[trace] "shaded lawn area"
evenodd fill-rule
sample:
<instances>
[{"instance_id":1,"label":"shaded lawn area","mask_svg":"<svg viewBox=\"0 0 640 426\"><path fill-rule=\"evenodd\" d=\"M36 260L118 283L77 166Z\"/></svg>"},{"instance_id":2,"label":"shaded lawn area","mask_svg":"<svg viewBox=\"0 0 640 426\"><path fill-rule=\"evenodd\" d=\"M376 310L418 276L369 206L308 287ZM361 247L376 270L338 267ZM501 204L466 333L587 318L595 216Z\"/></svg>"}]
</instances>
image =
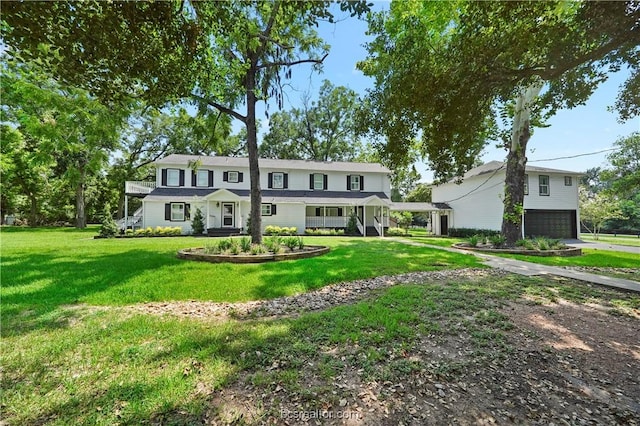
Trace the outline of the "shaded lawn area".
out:
<instances>
[{"instance_id":1,"label":"shaded lawn area","mask_svg":"<svg viewBox=\"0 0 640 426\"><path fill-rule=\"evenodd\" d=\"M640 247L640 239L636 236L628 236L630 235L623 236L619 235L615 236L607 234L600 234L598 240L595 240L591 234L582 233L580 236L580 239L590 242L597 242L629 246Z\"/></svg>"},{"instance_id":2,"label":"shaded lawn area","mask_svg":"<svg viewBox=\"0 0 640 426\"><path fill-rule=\"evenodd\" d=\"M418 236L409 238L411 241L438 246L445 247L451 247L452 244L465 241L466 240L461 238L447 237L436 237Z\"/></svg>"},{"instance_id":3,"label":"shaded lawn area","mask_svg":"<svg viewBox=\"0 0 640 426\"><path fill-rule=\"evenodd\" d=\"M2 334L10 334L26 327L46 327L52 323L47 315L61 305L84 303L92 305L123 305L143 302L177 300L206 300L220 302L232 302L274 298L303 292L334 283L391 274L440 269L481 266L474 256L451 253L374 238L349 238L305 237L305 243L331 246L331 252L326 255L308 259L258 264L214 264L176 259L176 251L181 248L202 246L212 239L187 237L173 238L93 239L97 228L82 231L58 228L46 229L3 228L0 236L2 247Z\"/></svg>"},{"instance_id":4,"label":"shaded lawn area","mask_svg":"<svg viewBox=\"0 0 640 426\"><path fill-rule=\"evenodd\" d=\"M177 319L173 317L134 314L122 307L98 308L81 306L61 308L51 313L48 319L58 326L34 329L22 335L11 335L2 339L1 361L3 366L1 403L4 419L10 424L198 424L211 415L213 392L231 387L241 374L266 393L276 394L279 387L300 395L300 405L308 410L331 407L339 410L341 394L336 394L337 376L357 371L363 383L404 380L415 373L426 374L441 383L455 383L467 367L495 365L495 360L508 359L512 351L503 333L513 327L499 310L505 303L524 295L540 300L553 300L560 297L580 303L600 302L621 311L640 308L640 296L579 284L515 276L503 276L418 285L402 285L375 292L368 300L290 319L240 321ZM465 347L472 354L470 364L435 357L424 362L412 361L408 354L418 357L421 341L444 342L462 337L469 340ZM278 412L266 413L277 418Z\"/></svg>"}]
</instances>

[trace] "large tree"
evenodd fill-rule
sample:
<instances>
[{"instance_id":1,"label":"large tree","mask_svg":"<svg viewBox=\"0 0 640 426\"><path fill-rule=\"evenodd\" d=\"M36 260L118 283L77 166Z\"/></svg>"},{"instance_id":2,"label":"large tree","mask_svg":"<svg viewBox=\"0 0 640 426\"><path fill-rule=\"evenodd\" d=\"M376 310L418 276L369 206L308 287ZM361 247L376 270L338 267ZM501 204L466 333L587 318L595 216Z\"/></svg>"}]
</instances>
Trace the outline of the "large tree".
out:
<instances>
[{"instance_id":1,"label":"large tree","mask_svg":"<svg viewBox=\"0 0 640 426\"><path fill-rule=\"evenodd\" d=\"M320 19L333 20L328 2L261 1L257 2L113 2L87 1L80 8L75 2L37 3L24 2L3 4L3 18L9 25L4 37L11 49L19 49L31 58L44 59L52 71L65 80L71 80L101 96L113 98L133 92L145 97L150 102L161 105L170 99L188 97L240 120L245 125L251 188L251 230L253 243L261 242L261 196L259 173L256 116L256 103L271 99L282 105L282 79L290 74L290 67L302 63L321 64L329 48L318 36L314 28ZM364 1L341 3L341 9L361 14L368 7ZM41 43L49 44L57 55L53 58L42 54Z\"/></svg>"},{"instance_id":2,"label":"large tree","mask_svg":"<svg viewBox=\"0 0 640 426\"><path fill-rule=\"evenodd\" d=\"M637 1L617 2L480 2L468 1L434 2L403 1L392 3L390 11L373 15L370 20L370 32L377 37L368 45L369 57L359 65L365 74L375 78L376 86L369 94L372 131L387 135L386 155L396 161L403 161L406 144L419 135L423 155L427 157L437 180L463 175L491 139L500 140L507 152L507 160L502 231L510 246L520 237L527 147L533 127L552 115L557 109L582 104L608 75L626 65L631 69L630 79L623 85L617 103L623 119L638 113L637 107L638 65L640 58L640 5ZM504 119L507 131L500 131L500 118Z\"/></svg>"},{"instance_id":3,"label":"large tree","mask_svg":"<svg viewBox=\"0 0 640 426\"><path fill-rule=\"evenodd\" d=\"M320 161L353 161L361 154L362 147L355 125L355 113L358 102L358 94L352 90L342 86L335 86L325 79L320 89L318 101L311 101L309 94L304 95L302 101L302 107L276 113L270 116L269 130L260 146L261 156L267 158L304 159Z\"/></svg>"}]
</instances>

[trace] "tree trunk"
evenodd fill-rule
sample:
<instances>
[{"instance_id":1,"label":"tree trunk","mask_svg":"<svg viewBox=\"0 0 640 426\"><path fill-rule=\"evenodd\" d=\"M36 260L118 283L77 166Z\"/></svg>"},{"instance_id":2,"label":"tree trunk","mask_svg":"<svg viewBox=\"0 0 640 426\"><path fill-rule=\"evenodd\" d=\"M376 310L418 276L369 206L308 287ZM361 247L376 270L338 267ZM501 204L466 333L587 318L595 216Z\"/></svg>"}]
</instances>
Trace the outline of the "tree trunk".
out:
<instances>
[{"instance_id":1,"label":"tree trunk","mask_svg":"<svg viewBox=\"0 0 640 426\"><path fill-rule=\"evenodd\" d=\"M507 247L514 247L517 240L522 238L523 232L522 226L524 195L524 181L526 165L526 151L528 142L531 136L531 126L530 122L531 110L531 105L542 88L542 82L536 82L521 90L517 99L511 138L511 142L507 158L504 199L504 206L501 232Z\"/></svg>"},{"instance_id":2,"label":"tree trunk","mask_svg":"<svg viewBox=\"0 0 640 426\"><path fill-rule=\"evenodd\" d=\"M80 178L78 183L76 187L76 228L81 229L87 228L86 227L85 196L85 181L84 170L80 170Z\"/></svg>"},{"instance_id":3,"label":"tree trunk","mask_svg":"<svg viewBox=\"0 0 640 426\"><path fill-rule=\"evenodd\" d=\"M257 69L257 59L252 59L250 68L247 74L247 113L246 118L247 140L247 146L249 161L250 187L250 200L251 206L250 210L251 224L251 235L252 243L257 244L261 244L262 240L261 227L261 200L260 173L258 161L259 155L257 142L256 109L257 98L255 92L255 88Z\"/></svg>"},{"instance_id":4,"label":"tree trunk","mask_svg":"<svg viewBox=\"0 0 640 426\"><path fill-rule=\"evenodd\" d=\"M35 194L31 194L29 195L30 203L30 211L29 222L29 226L33 227L37 226L37 214L38 210L37 201Z\"/></svg>"}]
</instances>

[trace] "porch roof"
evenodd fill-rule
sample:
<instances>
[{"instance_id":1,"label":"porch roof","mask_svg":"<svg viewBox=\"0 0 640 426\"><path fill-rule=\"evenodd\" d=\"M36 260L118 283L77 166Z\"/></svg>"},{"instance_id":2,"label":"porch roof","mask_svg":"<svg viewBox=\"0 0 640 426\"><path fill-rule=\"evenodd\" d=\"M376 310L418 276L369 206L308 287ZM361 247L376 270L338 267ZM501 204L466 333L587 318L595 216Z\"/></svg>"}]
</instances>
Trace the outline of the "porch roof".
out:
<instances>
[{"instance_id":1,"label":"porch roof","mask_svg":"<svg viewBox=\"0 0 640 426\"><path fill-rule=\"evenodd\" d=\"M423 212L427 212L445 210L451 210L451 208L448 204L444 203L437 203L415 202L392 202L389 210L396 211Z\"/></svg>"},{"instance_id":2,"label":"porch roof","mask_svg":"<svg viewBox=\"0 0 640 426\"><path fill-rule=\"evenodd\" d=\"M366 204L377 199L384 204L390 203L388 196L384 192L334 191L286 190L262 190L262 198L264 203L298 203L318 205L357 205ZM174 201L197 197L201 198L205 198L219 191L229 192L238 197L249 199L251 190L245 189L193 188L155 188L144 200L155 201Z\"/></svg>"}]
</instances>

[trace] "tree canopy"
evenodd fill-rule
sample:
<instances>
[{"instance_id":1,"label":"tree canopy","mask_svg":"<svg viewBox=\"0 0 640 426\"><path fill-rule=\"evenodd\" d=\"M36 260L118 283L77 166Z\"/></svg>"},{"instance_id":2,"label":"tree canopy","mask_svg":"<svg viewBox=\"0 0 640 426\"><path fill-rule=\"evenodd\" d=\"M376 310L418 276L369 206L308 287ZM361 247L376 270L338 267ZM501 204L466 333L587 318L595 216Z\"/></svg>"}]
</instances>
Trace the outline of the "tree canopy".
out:
<instances>
[{"instance_id":1,"label":"tree canopy","mask_svg":"<svg viewBox=\"0 0 640 426\"><path fill-rule=\"evenodd\" d=\"M479 2L468 1L436 2L402 1L392 3L390 11L373 14L369 21L369 30L376 38L368 45L369 57L358 65L362 71L376 80L376 87L369 92L371 131L387 136L386 155L395 162L403 162L407 145L419 137L421 151L439 181L463 174L491 140L498 140L508 152L504 202L503 229L508 244L514 243L520 234L527 146L534 126L538 125L560 108L570 108L585 102L598 85L623 66L631 68L630 78L622 87L616 105L621 112L621 118L627 118L638 112L635 104L640 56L640 3L636 1L618 2Z\"/></svg>"}]
</instances>

